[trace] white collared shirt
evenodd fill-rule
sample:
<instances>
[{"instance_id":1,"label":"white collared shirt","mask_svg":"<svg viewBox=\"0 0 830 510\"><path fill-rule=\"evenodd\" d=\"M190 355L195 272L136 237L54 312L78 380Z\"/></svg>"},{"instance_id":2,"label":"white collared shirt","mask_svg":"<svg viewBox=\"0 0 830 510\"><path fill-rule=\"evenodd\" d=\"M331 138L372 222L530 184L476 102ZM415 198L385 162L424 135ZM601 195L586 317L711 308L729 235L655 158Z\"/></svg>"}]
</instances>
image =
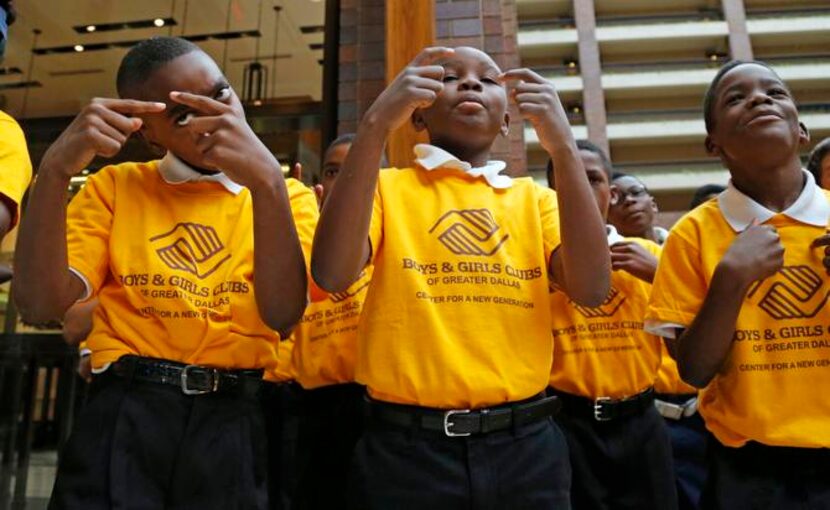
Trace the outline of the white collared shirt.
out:
<instances>
[{"instance_id":1,"label":"white collared shirt","mask_svg":"<svg viewBox=\"0 0 830 510\"><path fill-rule=\"evenodd\" d=\"M737 189L730 180L727 189L718 196L718 205L723 216L733 230L739 232L745 230L755 218L762 224L778 214L782 214L792 219L809 225L826 227L830 218L830 206L822 190L816 184L813 176L805 170L801 170L805 176L805 185L796 201L789 207L780 213L768 209Z\"/></svg>"},{"instance_id":2,"label":"white collared shirt","mask_svg":"<svg viewBox=\"0 0 830 510\"><path fill-rule=\"evenodd\" d=\"M498 189L505 189L512 186L512 178L499 173L506 168L506 163L498 160L488 161L485 166L475 168L468 162L462 161L450 153L438 147L428 144L418 144L413 149L416 157L415 162L427 171L431 171L438 168L450 168L460 170L474 177L483 177L491 187Z\"/></svg>"},{"instance_id":3,"label":"white collared shirt","mask_svg":"<svg viewBox=\"0 0 830 510\"><path fill-rule=\"evenodd\" d=\"M606 225L607 237L609 247L621 242L625 242L627 240L622 236L621 236L613 225Z\"/></svg>"},{"instance_id":4,"label":"white collared shirt","mask_svg":"<svg viewBox=\"0 0 830 510\"><path fill-rule=\"evenodd\" d=\"M232 181L225 173L207 174L199 173L173 154L169 150L159 163L158 167L159 173L164 181L174 185L188 182L207 181L212 181L221 184L226 190L235 195L238 195L244 187Z\"/></svg>"}]
</instances>

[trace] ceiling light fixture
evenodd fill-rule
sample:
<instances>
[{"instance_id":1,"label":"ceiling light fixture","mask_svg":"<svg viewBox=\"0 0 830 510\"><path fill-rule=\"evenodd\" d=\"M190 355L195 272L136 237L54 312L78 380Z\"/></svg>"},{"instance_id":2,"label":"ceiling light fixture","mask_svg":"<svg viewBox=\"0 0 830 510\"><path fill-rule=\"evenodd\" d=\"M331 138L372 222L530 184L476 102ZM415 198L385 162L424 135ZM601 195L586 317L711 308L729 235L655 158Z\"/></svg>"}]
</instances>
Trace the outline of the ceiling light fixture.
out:
<instances>
[{"instance_id":1,"label":"ceiling light fixture","mask_svg":"<svg viewBox=\"0 0 830 510\"><path fill-rule=\"evenodd\" d=\"M84 29L88 32L92 32L96 31L96 26L94 25L89 25Z\"/></svg>"},{"instance_id":2,"label":"ceiling light fixture","mask_svg":"<svg viewBox=\"0 0 830 510\"><path fill-rule=\"evenodd\" d=\"M155 20L154 18L153 24L157 27L163 27L165 24L165 20L161 18L156 18Z\"/></svg>"},{"instance_id":3,"label":"ceiling light fixture","mask_svg":"<svg viewBox=\"0 0 830 510\"><path fill-rule=\"evenodd\" d=\"M74 50L77 52L83 52L84 50L84 46L79 44L74 46Z\"/></svg>"}]
</instances>

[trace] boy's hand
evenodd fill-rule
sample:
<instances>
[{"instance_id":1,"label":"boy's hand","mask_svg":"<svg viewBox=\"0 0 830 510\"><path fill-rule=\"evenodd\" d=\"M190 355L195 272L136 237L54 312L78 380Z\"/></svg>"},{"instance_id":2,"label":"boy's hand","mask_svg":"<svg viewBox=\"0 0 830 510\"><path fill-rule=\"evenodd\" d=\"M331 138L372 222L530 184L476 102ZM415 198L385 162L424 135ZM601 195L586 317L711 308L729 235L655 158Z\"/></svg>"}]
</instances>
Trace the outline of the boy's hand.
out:
<instances>
[{"instance_id":1,"label":"boy's hand","mask_svg":"<svg viewBox=\"0 0 830 510\"><path fill-rule=\"evenodd\" d=\"M822 260L825 268L829 276L830 274L830 231L827 231L824 235L817 238L811 243L811 248L824 247L824 255Z\"/></svg>"},{"instance_id":2,"label":"boy's hand","mask_svg":"<svg viewBox=\"0 0 830 510\"><path fill-rule=\"evenodd\" d=\"M429 107L443 89L444 67L437 65L430 65L435 61L453 55L454 49L442 47L429 47L420 52L405 69L404 68L375 101L367 113L366 118L375 119L382 130L388 133L401 125L408 120L416 109Z\"/></svg>"},{"instance_id":3,"label":"boy's hand","mask_svg":"<svg viewBox=\"0 0 830 510\"><path fill-rule=\"evenodd\" d=\"M269 185L282 175L279 162L256 135L248 124L241 106L235 99L228 104L209 97L185 92L171 92L170 97L174 102L186 105L199 113L187 123L186 128L198 137L197 148L201 153L205 165L223 172L235 182L252 190L261 185Z\"/></svg>"},{"instance_id":4,"label":"boy's hand","mask_svg":"<svg viewBox=\"0 0 830 510\"><path fill-rule=\"evenodd\" d=\"M553 84L549 81L530 69L522 68L506 71L499 77L502 82L517 81L516 85L511 92L511 96L517 104L523 119L529 121L536 131L542 147L550 154L556 152L557 148L572 142L572 132L564 109Z\"/></svg>"},{"instance_id":5,"label":"boy's hand","mask_svg":"<svg viewBox=\"0 0 830 510\"><path fill-rule=\"evenodd\" d=\"M612 270L623 270L644 281L651 283L657 270L658 260L655 256L639 244L632 242L621 242L610 246Z\"/></svg>"},{"instance_id":6,"label":"boy's hand","mask_svg":"<svg viewBox=\"0 0 830 510\"><path fill-rule=\"evenodd\" d=\"M747 287L754 282L772 276L782 268L784 263L784 248L781 243L778 233L774 227L759 224L756 219L742 232L738 235L724 255L718 266L727 269L729 274Z\"/></svg>"},{"instance_id":7,"label":"boy's hand","mask_svg":"<svg viewBox=\"0 0 830 510\"><path fill-rule=\"evenodd\" d=\"M60 172L67 178L77 175L90 163L95 156L111 157L117 154L131 134L139 130L143 124L141 120L130 115L162 112L166 107L165 103L150 102L126 99L94 98L76 117L44 154L41 164L42 168Z\"/></svg>"}]
</instances>

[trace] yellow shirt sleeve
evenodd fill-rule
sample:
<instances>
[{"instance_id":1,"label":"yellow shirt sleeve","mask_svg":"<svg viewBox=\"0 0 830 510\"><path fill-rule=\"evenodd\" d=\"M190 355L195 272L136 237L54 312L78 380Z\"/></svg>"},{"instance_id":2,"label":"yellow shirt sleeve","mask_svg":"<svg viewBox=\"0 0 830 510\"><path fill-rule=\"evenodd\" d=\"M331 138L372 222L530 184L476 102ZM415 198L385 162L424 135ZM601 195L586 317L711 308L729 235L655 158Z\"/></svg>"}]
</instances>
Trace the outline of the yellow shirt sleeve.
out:
<instances>
[{"instance_id":1,"label":"yellow shirt sleeve","mask_svg":"<svg viewBox=\"0 0 830 510\"><path fill-rule=\"evenodd\" d=\"M0 111L0 194L9 207L12 216L11 227L15 226L19 218L19 207L25 192L32 178L32 167L24 134L17 122L11 117Z\"/></svg>"},{"instance_id":2,"label":"yellow shirt sleeve","mask_svg":"<svg viewBox=\"0 0 830 510\"><path fill-rule=\"evenodd\" d=\"M115 201L115 186L112 171L115 167L106 167L88 179L85 185L70 203L67 212L67 244L69 267L81 275L89 286L89 296L97 294L109 272L109 245Z\"/></svg>"},{"instance_id":3,"label":"yellow shirt sleeve","mask_svg":"<svg viewBox=\"0 0 830 510\"><path fill-rule=\"evenodd\" d=\"M558 248L561 243L560 230L560 222L557 197L556 192L547 188L543 188L539 185L539 206L545 255L545 259L550 265L550 258L552 253Z\"/></svg>"},{"instance_id":4,"label":"yellow shirt sleeve","mask_svg":"<svg viewBox=\"0 0 830 510\"><path fill-rule=\"evenodd\" d=\"M286 183L292 215L305 260L308 283L308 290L309 298L314 301L324 298L326 293L315 284L310 273L312 244L316 227L319 219L319 210L316 198L312 190L296 179L288 178Z\"/></svg>"},{"instance_id":5,"label":"yellow shirt sleeve","mask_svg":"<svg viewBox=\"0 0 830 510\"><path fill-rule=\"evenodd\" d=\"M379 246L382 241L383 225L383 207L382 198L378 187L375 191L371 218L370 223L369 235L370 249L371 250L369 263L366 265L372 265Z\"/></svg>"},{"instance_id":6,"label":"yellow shirt sleeve","mask_svg":"<svg viewBox=\"0 0 830 510\"><path fill-rule=\"evenodd\" d=\"M655 334L667 337L674 337L674 327L688 327L697 315L705 298L708 286L701 267L699 250L697 244L689 241L683 225L678 225L679 229L674 230L663 247L653 285L646 320L646 329Z\"/></svg>"}]
</instances>

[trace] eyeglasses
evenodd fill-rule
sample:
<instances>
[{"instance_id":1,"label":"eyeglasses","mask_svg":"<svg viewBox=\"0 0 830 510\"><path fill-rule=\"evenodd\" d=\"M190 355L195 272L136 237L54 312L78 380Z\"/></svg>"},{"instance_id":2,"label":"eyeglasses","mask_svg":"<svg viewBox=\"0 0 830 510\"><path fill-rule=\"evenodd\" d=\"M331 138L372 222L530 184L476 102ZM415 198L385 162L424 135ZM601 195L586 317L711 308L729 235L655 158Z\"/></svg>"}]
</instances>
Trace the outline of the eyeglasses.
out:
<instances>
[{"instance_id":1,"label":"eyeglasses","mask_svg":"<svg viewBox=\"0 0 830 510\"><path fill-rule=\"evenodd\" d=\"M619 189L619 200L620 202L624 201L627 197L631 197L635 199L643 197L649 195L648 191L645 187L641 186L634 186L626 190Z\"/></svg>"}]
</instances>

